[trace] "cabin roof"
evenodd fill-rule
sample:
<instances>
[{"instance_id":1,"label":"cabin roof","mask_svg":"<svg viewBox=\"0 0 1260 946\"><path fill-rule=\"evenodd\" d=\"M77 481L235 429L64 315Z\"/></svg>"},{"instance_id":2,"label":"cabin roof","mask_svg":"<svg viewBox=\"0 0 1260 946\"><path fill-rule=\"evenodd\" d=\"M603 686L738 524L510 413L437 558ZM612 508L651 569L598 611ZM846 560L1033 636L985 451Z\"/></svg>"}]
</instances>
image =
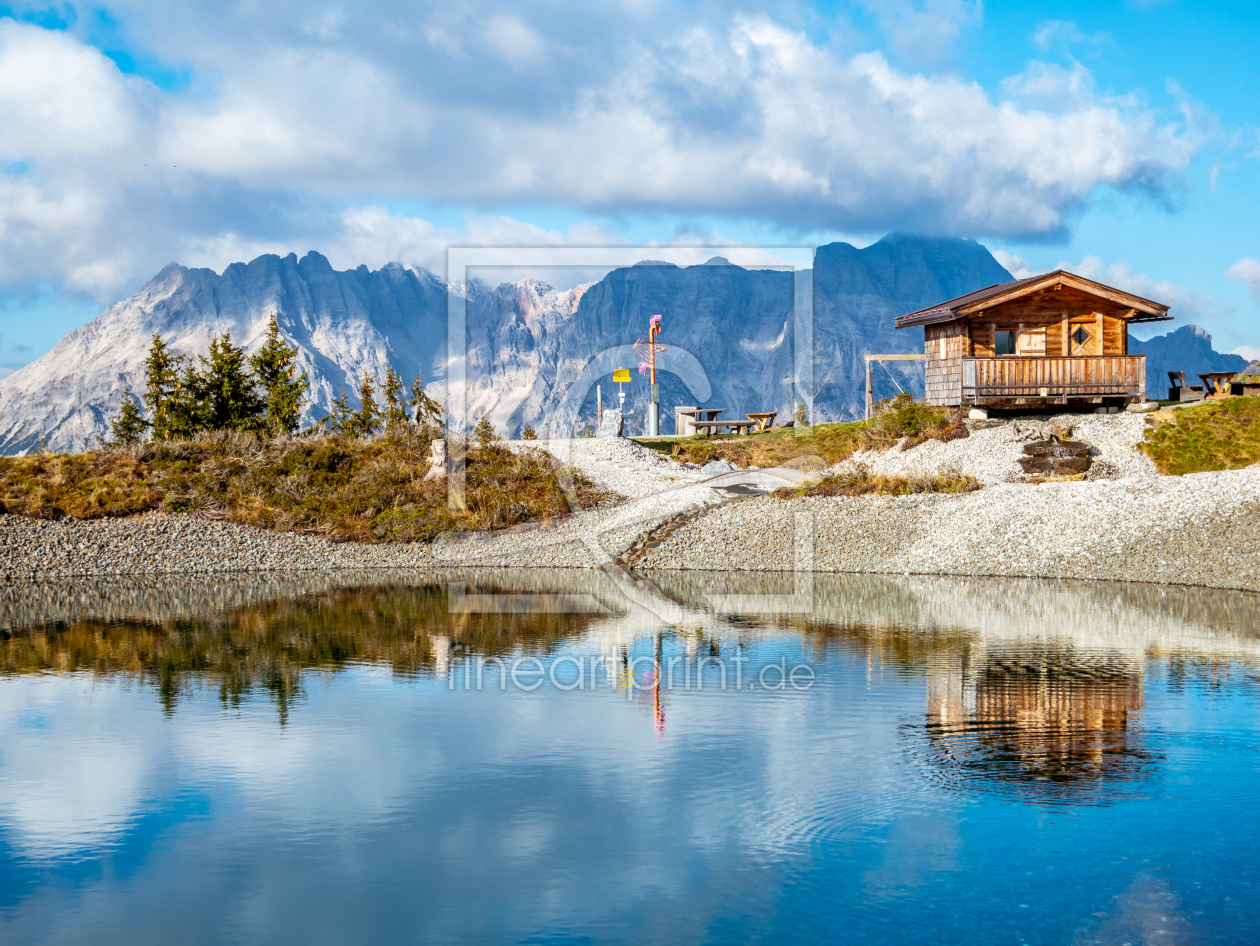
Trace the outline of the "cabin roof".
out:
<instances>
[{"instance_id":1,"label":"cabin roof","mask_svg":"<svg viewBox=\"0 0 1260 946\"><path fill-rule=\"evenodd\" d=\"M1127 319L1130 323L1170 320L1167 306L1062 270L1057 271L1010 282L997 284L897 318L895 324L897 329L951 321L1056 286L1066 286L1107 300L1133 310Z\"/></svg>"}]
</instances>

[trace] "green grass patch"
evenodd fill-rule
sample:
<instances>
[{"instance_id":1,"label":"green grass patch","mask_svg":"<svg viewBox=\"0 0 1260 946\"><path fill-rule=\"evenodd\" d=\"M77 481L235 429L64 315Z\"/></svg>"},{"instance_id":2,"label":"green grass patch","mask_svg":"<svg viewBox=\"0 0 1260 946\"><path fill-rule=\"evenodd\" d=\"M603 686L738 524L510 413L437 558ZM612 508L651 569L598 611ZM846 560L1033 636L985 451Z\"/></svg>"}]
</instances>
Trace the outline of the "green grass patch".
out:
<instances>
[{"instance_id":1,"label":"green grass patch","mask_svg":"<svg viewBox=\"0 0 1260 946\"><path fill-rule=\"evenodd\" d=\"M762 468L790 466L801 458L816 457L830 465L843 461L862 449L887 450L904 441L903 449L909 449L931 439L949 440L968 436L969 432L959 411L929 406L904 394L876 405L876 416L869 421L823 424L800 428L777 429L739 437L696 437L663 439L634 438L639 442L683 462L703 464L715 459L725 459L738 467L756 466Z\"/></svg>"},{"instance_id":2,"label":"green grass patch","mask_svg":"<svg viewBox=\"0 0 1260 946\"><path fill-rule=\"evenodd\" d=\"M0 512L36 517L90 519L155 511L196 513L276 530L322 535L332 539L371 542L432 541L440 532L493 529L570 513L558 473L571 478L580 508L588 508L613 498L572 468L566 469L542 450L511 451L498 442L469 447L466 465L466 510L450 510L445 481L427 481L430 437L410 425L372 439L344 439L338 436L266 439L250 433L224 432L197 435L194 439L79 454L0 458Z\"/></svg>"},{"instance_id":3,"label":"green grass patch","mask_svg":"<svg viewBox=\"0 0 1260 946\"><path fill-rule=\"evenodd\" d=\"M1238 397L1196 405L1193 409L1176 410L1172 421L1149 432L1141 448L1154 462L1160 473L1172 475L1243 468L1260 462L1260 397Z\"/></svg>"}]
</instances>

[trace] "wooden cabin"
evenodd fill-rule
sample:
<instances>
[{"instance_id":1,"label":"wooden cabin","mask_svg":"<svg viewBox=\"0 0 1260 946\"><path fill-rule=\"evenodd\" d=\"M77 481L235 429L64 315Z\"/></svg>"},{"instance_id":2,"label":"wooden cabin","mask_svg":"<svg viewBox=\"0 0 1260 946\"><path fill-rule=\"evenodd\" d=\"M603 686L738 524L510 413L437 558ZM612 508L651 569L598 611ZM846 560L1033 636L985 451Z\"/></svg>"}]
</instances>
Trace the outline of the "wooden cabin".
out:
<instances>
[{"instance_id":1,"label":"wooden cabin","mask_svg":"<svg viewBox=\"0 0 1260 946\"><path fill-rule=\"evenodd\" d=\"M1110 407L1146 399L1146 357L1128 354L1129 324L1169 320L1168 306L1059 270L1051 273L997 285L896 318L896 328L923 327L925 332L926 400L933 405L1032 409L1063 405Z\"/></svg>"}]
</instances>

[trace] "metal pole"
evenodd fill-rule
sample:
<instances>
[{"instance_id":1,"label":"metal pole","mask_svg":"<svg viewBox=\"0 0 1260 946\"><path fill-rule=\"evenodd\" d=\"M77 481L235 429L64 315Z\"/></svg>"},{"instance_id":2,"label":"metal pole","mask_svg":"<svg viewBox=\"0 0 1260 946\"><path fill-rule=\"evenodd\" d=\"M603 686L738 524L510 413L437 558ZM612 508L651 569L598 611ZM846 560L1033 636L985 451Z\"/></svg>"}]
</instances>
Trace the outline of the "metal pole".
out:
<instances>
[{"instance_id":1,"label":"metal pole","mask_svg":"<svg viewBox=\"0 0 1260 946\"><path fill-rule=\"evenodd\" d=\"M647 435L654 437L659 436L659 393L655 373L655 335L658 327L654 324L650 324L649 331L649 347L650 381L651 387L648 414Z\"/></svg>"}]
</instances>

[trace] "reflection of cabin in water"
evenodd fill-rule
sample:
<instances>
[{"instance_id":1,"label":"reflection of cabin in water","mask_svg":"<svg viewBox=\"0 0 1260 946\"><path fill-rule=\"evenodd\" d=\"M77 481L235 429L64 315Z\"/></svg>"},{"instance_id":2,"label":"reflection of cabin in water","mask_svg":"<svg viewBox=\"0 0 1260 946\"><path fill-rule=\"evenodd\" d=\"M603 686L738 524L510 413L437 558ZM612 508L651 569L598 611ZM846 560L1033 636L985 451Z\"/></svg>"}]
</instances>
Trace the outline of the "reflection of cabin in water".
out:
<instances>
[{"instance_id":1,"label":"reflection of cabin in water","mask_svg":"<svg viewBox=\"0 0 1260 946\"><path fill-rule=\"evenodd\" d=\"M1089 785L1138 777L1145 769L1150 756L1140 747L1140 733L1131 727L1131 715L1142 712L1144 700L1142 671L1122 657L1049 650L1041 652L984 653L951 668L939 667L929 671L926 721L932 758L972 787L995 789L1001 784L1018 785L1017 793L1061 795Z\"/></svg>"},{"instance_id":2,"label":"reflection of cabin in water","mask_svg":"<svg viewBox=\"0 0 1260 946\"><path fill-rule=\"evenodd\" d=\"M1116 406L1145 399L1145 356L1128 354L1128 325L1170 319L1167 306L1060 270L1048 274L997 285L897 318L896 328L923 326L925 334L926 397L929 403L948 406L965 405L999 408L1021 408L1066 405Z\"/></svg>"}]
</instances>

